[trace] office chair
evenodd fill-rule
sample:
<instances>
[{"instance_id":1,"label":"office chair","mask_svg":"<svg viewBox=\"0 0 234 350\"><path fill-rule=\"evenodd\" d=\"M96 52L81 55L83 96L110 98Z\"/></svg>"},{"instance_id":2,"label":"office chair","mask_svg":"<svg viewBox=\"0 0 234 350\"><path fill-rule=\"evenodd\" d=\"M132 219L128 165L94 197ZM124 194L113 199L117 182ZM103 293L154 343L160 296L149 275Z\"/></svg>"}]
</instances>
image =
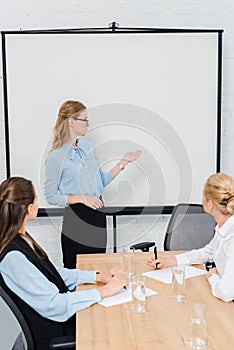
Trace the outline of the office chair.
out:
<instances>
[{"instance_id":1,"label":"office chair","mask_svg":"<svg viewBox=\"0 0 234 350\"><path fill-rule=\"evenodd\" d=\"M15 316L20 326L22 331L18 335L13 345L12 350L34 350L35 346L31 332L25 319L17 305L15 303L6 291L0 285L0 295ZM50 345L49 349L58 350L75 349L75 336L64 336L60 337L51 339Z\"/></svg>"},{"instance_id":2,"label":"office chair","mask_svg":"<svg viewBox=\"0 0 234 350\"><path fill-rule=\"evenodd\" d=\"M202 205L198 204L186 204L182 203L175 206L168 224L166 231L164 243L164 250L187 250L200 248L206 245L212 239L214 234L214 230L216 223L213 217L205 212Z\"/></svg>"},{"instance_id":3,"label":"office chair","mask_svg":"<svg viewBox=\"0 0 234 350\"><path fill-rule=\"evenodd\" d=\"M129 249L140 250L143 252L148 252L150 247L151 247L155 246L155 242L141 242L136 244L135 244L129 247L131 248Z\"/></svg>"},{"instance_id":4,"label":"office chair","mask_svg":"<svg viewBox=\"0 0 234 350\"><path fill-rule=\"evenodd\" d=\"M205 212L202 205L198 204L190 204L182 203L175 206L168 224L166 231L164 243L164 250L188 250L201 248L210 242L214 234L214 230L216 223L213 217ZM205 266L208 271L215 266L215 262L206 262Z\"/></svg>"}]
</instances>

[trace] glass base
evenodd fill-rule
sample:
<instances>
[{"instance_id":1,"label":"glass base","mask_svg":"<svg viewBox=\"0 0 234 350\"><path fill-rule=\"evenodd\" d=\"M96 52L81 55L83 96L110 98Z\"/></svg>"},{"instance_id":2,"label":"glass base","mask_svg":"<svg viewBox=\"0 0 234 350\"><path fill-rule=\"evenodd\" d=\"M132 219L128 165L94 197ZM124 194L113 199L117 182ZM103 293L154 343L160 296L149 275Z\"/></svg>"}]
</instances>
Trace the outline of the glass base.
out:
<instances>
[{"instance_id":1,"label":"glass base","mask_svg":"<svg viewBox=\"0 0 234 350\"><path fill-rule=\"evenodd\" d=\"M201 350L206 348L206 341L202 339L197 339L196 341L192 341L190 340L189 344L192 349Z\"/></svg>"},{"instance_id":2,"label":"glass base","mask_svg":"<svg viewBox=\"0 0 234 350\"><path fill-rule=\"evenodd\" d=\"M141 313L146 311L145 307L132 307L132 311L137 313Z\"/></svg>"},{"instance_id":3,"label":"glass base","mask_svg":"<svg viewBox=\"0 0 234 350\"><path fill-rule=\"evenodd\" d=\"M185 296L179 295L174 295L173 297L172 295L172 300L177 302L181 302L185 301Z\"/></svg>"}]
</instances>

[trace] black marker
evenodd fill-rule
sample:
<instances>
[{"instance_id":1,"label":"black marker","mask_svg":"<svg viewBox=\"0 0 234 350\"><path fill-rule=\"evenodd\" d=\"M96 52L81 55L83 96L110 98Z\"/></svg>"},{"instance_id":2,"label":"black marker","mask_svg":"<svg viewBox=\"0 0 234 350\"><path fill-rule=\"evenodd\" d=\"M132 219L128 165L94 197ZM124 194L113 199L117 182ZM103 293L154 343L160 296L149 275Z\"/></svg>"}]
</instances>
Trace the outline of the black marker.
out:
<instances>
[{"instance_id":1,"label":"black marker","mask_svg":"<svg viewBox=\"0 0 234 350\"><path fill-rule=\"evenodd\" d=\"M156 247L155 245L154 250L155 259L157 259L157 245ZM156 270L158 267L158 263L156 263Z\"/></svg>"}]
</instances>

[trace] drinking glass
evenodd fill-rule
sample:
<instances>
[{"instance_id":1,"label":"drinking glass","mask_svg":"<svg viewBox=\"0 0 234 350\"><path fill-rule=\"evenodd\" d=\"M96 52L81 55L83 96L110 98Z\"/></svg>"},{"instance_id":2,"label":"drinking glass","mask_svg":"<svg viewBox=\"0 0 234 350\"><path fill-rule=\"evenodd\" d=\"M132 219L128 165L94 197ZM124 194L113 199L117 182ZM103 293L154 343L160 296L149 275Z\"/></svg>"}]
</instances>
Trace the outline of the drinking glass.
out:
<instances>
[{"instance_id":1,"label":"drinking glass","mask_svg":"<svg viewBox=\"0 0 234 350\"><path fill-rule=\"evenodd\" d=\"M190 339L189 343L191 348L194 349L204 349L206 346L206 340L207 310L207 306L203 304L196 303L190 305Z\"/></svg>"},{"instance_id":2,"label":"drinking glass","mask_svg":"<svg viewBox=\"0 0 234 350\"><path fill-rule=\"evenodd\" d=\"M145 312L146 308L146 302L145 283L145 277L140 274L134 274L131 279L131 283L132 301L132 311L140 313L141 312Z\"/></svg>"},{"instance_id":3,"label":"drinking glass","mask_svg":"<svg viewBox=\"0 0 234 350\"><path fill-rule=\"evenodd\" d=\"M185 267L182 265L178 265L180 266L173 266L172 269L172 300L178 302L183 302L185 299Z\"/></svg>"},{"instance_id":4,"label":"drinking glass","mask_svg":"<svg viewBox=\"0 0 234 350\"><path fill-rule=\"evenodd\" d=\"M125 278L131 278L133 276L134 272L134 251L127 247L126 246L123 250L123 269L125 276Z\"/></svg>"}]
</instances>

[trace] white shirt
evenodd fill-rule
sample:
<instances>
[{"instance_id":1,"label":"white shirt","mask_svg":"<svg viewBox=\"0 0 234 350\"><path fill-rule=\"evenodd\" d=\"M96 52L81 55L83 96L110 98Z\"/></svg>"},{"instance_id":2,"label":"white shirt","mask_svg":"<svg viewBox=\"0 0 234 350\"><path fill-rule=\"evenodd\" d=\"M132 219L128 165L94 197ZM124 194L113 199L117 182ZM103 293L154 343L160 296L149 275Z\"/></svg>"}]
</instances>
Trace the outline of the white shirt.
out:
<instances>
[{"instance_id":1,"label":"white shirt","mask_svg":"<svg viewBox=\"0 0 234 350\"><path fill-rule=\"evenodd\" d=\"M217 225L215 229L215 234L212 240L203 248L184 253L176 256L177 262L179 264L195 264L204 263L208 261L214 261L219 275L214 274L210 276L209 281L212 291L214 296L221 299L226 302L230 301L234 299L234 214L220 227Z\"/></svg>"}]
</instances>

